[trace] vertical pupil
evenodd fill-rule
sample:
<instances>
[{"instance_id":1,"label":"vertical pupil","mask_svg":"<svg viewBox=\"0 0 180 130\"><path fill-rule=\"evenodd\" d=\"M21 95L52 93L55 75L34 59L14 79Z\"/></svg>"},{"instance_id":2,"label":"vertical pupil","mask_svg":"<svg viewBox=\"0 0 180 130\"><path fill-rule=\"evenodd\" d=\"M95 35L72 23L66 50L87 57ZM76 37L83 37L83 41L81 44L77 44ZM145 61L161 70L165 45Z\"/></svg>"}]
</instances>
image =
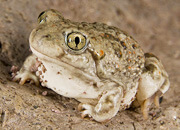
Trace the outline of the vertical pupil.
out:
<instances>
[{"instance_id":1,"label":"vertical pupil","mask_svg":"<svg viewBox=\"0 0 180 130\"><path fill-rule=\"evenodd\" d=\"M79 37L75 37L75 43L77 48L77 44L78 45L80 41Z\"/></svg>"}]
</instances>

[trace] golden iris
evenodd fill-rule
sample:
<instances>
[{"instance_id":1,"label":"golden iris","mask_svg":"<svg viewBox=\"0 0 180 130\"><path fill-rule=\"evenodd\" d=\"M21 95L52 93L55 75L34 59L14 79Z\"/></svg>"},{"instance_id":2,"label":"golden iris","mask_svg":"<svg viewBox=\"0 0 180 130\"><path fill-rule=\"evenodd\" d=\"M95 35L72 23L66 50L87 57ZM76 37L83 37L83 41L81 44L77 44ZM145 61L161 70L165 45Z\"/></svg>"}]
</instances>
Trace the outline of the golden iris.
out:
<instances>
[{"instance_id":1,"label":"golden iris","mask_svg":"<svg viewBox=\"0 0 180 130\"><path fill-rule=\"evenodd\" d=\"M81 35L83 34L77 33L73 32L75 33L70 33L67 37L67 45L70 49L75 50L79 50L83 49L86 45L86 40L85 36Z\"/></svg>"}]
</instances>

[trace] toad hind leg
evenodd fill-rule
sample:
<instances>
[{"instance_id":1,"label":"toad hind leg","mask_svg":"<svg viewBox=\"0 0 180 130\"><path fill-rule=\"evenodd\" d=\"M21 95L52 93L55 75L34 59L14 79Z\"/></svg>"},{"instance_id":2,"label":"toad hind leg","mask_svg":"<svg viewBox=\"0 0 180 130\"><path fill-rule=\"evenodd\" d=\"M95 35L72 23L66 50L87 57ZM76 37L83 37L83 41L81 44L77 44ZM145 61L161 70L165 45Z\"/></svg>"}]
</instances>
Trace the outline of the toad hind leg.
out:
<instances>
[{"instance_id":1,"label":"toad hind leg","mask_svg":"<svg viewBox=\"0 0 180 130\"><path fill-rule=\"evenodd\" d=\"M163 66L161 62L157 57L150 53L145 53L145 68L140 78L137 95L136 96L136 100L141 107L141 110L145 119L149 118L148 117L148 113L150 105L154 102L157 107L159 107L159 99L168 89L170 85L167 72L165 71Z\"/></svg>"},{"instance_id":2,"label":"toad hind leg","mask_svg":"<svg viewBox=\"0 0 180 130\"><path fill-rule=\"evenodd\" d=\"M86 116L92 117L95 120L99 122L105 122L109 120L116 115L119 110L120 105L123 94L121 88L118 87L113 89L104 91L101 97L96 105L97 106L95 106L88 104L80 103L78 107L79 110L82 111L82 115L80 115L84 118Z\"/></svg>"}]
</instances>

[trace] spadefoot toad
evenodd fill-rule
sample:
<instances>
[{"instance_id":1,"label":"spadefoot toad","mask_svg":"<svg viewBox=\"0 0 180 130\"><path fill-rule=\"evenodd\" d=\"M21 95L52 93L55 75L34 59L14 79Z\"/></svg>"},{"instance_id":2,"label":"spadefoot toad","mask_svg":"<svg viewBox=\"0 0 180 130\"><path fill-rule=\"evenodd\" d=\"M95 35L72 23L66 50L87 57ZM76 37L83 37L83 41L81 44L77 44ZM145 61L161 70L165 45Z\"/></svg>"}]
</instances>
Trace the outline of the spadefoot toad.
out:
<instances>
[{"instance_id":1,"label":"spadefoot toad","mask_svg":"<svg viewBox=\"0 0 180 130\"><path fill-rule=\"evenodd\" d=\"M83 23L73 22L64 18L58 11L51 9L41 13L38 18L38 26L31 32L29 40L31 49L33 54L26 59L22 67L13 78L14 82L18 80L20 84L24 84L28 80L33 80L37 86L40 80L41 86L45 86L66 97L74 98L81 102L78 107L82 114L82 117L88 116L99 122L103 122L108 120L115 116L118 112L130 107L133 101L135 105L140 105L145 119L148 115L148 106L154 102L156 106L159 106L159 99L168 89L170 85L167 72L164 69L159 59L151 53L144 53L137 42L133 38L122 31L118 28L101 23L91 23L81 22Z\"/></svg>"}]
</instances>

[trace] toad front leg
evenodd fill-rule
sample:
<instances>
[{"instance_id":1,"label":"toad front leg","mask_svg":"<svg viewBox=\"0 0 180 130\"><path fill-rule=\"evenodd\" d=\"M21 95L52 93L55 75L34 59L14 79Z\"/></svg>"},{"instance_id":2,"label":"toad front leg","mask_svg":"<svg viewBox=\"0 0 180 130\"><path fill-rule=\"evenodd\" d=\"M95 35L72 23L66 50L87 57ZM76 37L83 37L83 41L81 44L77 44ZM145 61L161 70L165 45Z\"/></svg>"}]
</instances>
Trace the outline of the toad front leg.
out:
<instances>
[{"instance_id":1,"label":"toad front leg","mask_svg":"<svg viewBox=\"0 0 180 130\"><path fill-rule=\"evenodd\" d=\"M165 71L163 66L161 62L157 57L150 53L146 53L145 56L145 68L140 78L137 95L136 94L136 99L135 103L141 106L142 114L143 112L144 119L146 119L148 118L148 114L149 106L154 102L157 107L159 107L159 98L169 89L170 83L169 81L167 72Z\"/></svg>"},{"instance_id":2,"label":"toad front leg","mask_svg":"<svg viewBox=\"0 0 180 130\"><path fill-rule=\"evenodd\" d=\"M23 85L27 80L29 80L33 81L38 87L39 83L38 78L35 74L36 71L38 66L38 62L36 60L37 57L36 56L32 54L33 55L28 56L25 61L23 65L20 70L20 72L19 70L13 78L13 81L19 81L19 84Z\"/></svg>"},{"instance_id":3,"label":"toad front leg","mask_svg":"<svg viewBox=\"0 0 180 130\"><path fill-rule=\"evenodd\" d=\"M123 93L121 88L119 87L115 88L112 88L114 89L104 91L98 102L95 106L89 104L85 104L83 103L79 104L78 108L81 112L82 110L82 117L84 118L86 116L92 117L93 119L99 122L104 122L109 120L116 115L119 110L121 101L123 96Z\"/></svg>"}]
</instances>

